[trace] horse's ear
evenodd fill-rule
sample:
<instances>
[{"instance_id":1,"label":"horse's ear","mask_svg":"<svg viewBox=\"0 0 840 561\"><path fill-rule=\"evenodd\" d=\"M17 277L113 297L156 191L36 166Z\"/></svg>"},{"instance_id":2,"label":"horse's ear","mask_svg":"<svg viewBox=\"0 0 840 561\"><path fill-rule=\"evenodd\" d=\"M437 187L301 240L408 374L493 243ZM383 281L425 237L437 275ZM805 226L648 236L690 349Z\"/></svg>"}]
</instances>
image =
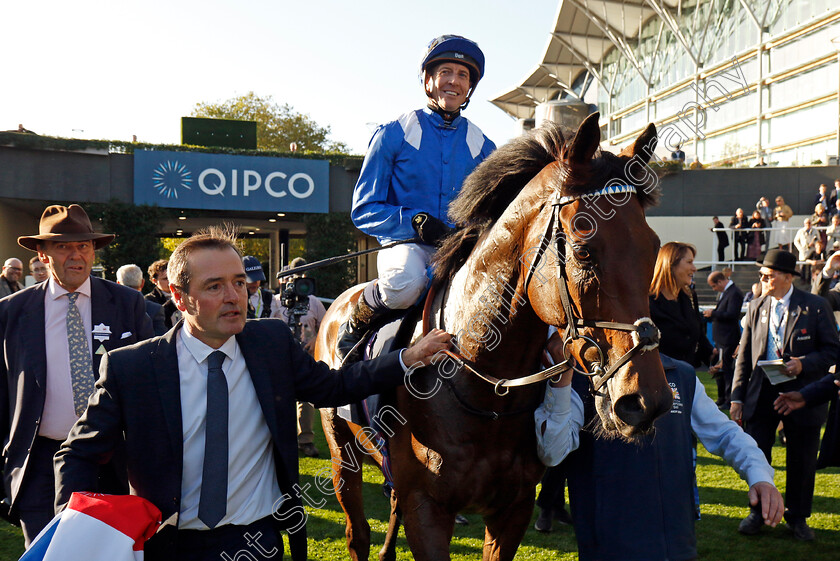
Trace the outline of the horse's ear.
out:
<instances>
[{"instance_id":1,"label":"horse's ear","mask_svg":"<svg viewBox=\"0 0 840 561\"><path fill-rule=\"evenodd\" d=\"M599 113L595 112L587 117L581 124L569 148L568 157L570 164L575 165L587 164L592 158L600 143Z\"/></svg>"},{"instance_id":2,"label":"horse's ear","mask_svg":"<svg viewBox=\"0 0 840 561\"><path fill-rule=\"evenodd\" d=\"M654 124L650 123L632 145L629 146L620 152L619 156L624 156L630 158L638 155L647 165L652 157L658 141L656 128Z\"/></svg>"}]
</instances>

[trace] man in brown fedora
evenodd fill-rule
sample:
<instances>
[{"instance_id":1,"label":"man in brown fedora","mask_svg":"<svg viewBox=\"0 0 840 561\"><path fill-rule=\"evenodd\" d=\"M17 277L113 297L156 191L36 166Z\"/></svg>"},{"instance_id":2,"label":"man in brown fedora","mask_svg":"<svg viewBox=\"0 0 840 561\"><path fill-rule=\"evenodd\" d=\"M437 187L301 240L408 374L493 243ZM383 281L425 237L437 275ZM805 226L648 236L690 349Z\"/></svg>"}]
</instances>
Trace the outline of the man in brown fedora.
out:
<instances>
[{"instance_id":1,"label":"man in brown fedora","mask_svg":"<svg viewBox=\"0 0 840 561\"><path fill-rule=\"evenodd\" d=\"M786 416L774 409L774 402L780 393L798 391L808 384L822 378L837 361L840 348L833 315L826 300L795 288L792 281L796 273L796 256L784 250L771 249L758 265L763 296L752 300L749 304L733 379L730 413L732 420L743 424L744 431L753 437L769 463L778 423L783 422L786 438L786 466L785 519L797 540L812 541L816 536L806 522L811 513L820 430L828 415L825 404L800 409ZM756 505L738 527L742 534L757 534L762 528L760 505ZM764 360L776 362L772 364L759 365Z\"/></svg>"},{"instance_id":2,"label":"man in brown fedora","mask_svg":"<svg viewBox=\"0 0 840 561\"><path fill-rule=\"evenodd\" d=\"M49 266L51 276L48 280L16 293L0 303L0 342L3 348L0 366L0 436L5 451L2 472L5 490L13 512L19 516L27 547L31 541L52 518L54 513L54 494L53 456L86 406L93 387L101 358L107 351L153 337L151 322L145 312L144 300L139 292L90 275L96 250L109 244L115 235L95 233L84 209L77 205L51 205L42 214L38 235L19 237L18 244L37 253L41 261ZM111 467L111 473L103 472L103 479L113 485L119 480ZM122 491L118 485L102 491Z\"/></svg>"}]
</instances>

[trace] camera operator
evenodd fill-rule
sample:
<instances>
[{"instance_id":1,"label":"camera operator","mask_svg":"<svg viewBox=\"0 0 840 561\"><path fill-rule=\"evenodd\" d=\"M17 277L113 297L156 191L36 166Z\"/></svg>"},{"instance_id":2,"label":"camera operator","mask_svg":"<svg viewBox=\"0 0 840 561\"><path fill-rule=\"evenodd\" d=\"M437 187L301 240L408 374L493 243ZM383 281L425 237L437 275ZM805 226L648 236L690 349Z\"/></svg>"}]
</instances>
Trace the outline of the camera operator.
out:
<instances>
[{"instance_id":1,"label":"camera operator","mask_svg":"<svg viewBox=\"0 0 840 561\"><path fill-rule=\"evenodd\" d=\"M314 353L315 342L319 326L326 312L325 307L314 294L314 285L307 285L308 295L299 293L304 292L295 280L305 278L305 273L287 277L280 289L279 294L275 296L271 314L271 318L281 318L288 324L306 351L310 354ZM306 457L316 457L320 454L314 444L314 434L312 428L314 413L314 407L309 403L299 401L297 405L298 419L298 448ZM297 257L290 262L289 269L294 269L308 264L303 258ZM298 290L294 290L297 284Z\"/></svg>"},{"instance_id":2,"label":"camera operator","mask_svg":"<svg viewBox=\"0 0 840 561\"><path fill-rule=\"evenodd\" d=\"M269 291L261 288L261 283L267 281L261 264L257 258L253 256L243 256L243 263L247 279L248 302L247 319L266 318L271 317L276 308L279 303L275 302L273 294Z\"/></svg>"}]
</instances>

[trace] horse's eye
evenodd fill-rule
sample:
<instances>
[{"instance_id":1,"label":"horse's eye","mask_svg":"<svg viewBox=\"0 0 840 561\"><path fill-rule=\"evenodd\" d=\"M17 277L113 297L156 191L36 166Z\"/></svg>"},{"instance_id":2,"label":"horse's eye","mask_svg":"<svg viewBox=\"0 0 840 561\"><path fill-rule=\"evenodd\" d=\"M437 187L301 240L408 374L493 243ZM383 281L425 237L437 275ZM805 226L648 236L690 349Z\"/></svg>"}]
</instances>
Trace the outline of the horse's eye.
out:
<instances>
[{"instance_id":1,"label":"horse's eye","mask_svg":"<svg viewBox=\"0 0 840 561\"><path fill-rule=\"evenodd\" d=\"M579 261L588 261L591 256L590 252L588 248L584 246L577 246L573 248L575 258Z\"/></svg>"}]
</instances>

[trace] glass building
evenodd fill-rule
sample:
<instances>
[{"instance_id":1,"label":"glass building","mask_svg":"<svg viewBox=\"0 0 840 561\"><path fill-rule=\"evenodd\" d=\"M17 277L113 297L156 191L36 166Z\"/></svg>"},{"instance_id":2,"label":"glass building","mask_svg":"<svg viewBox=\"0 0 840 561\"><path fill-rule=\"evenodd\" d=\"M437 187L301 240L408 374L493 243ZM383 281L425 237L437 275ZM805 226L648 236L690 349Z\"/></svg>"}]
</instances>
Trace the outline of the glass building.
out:
<instances>
[{"instance_id":1,"label":"glass building","mask_svg":"<svg viewBox=\"0 0 840 561\"><path fill-rule=\"evenodd\" d=\"M754 166L762 156L767 164L783 166L836 163L839 145L838 92L840 88L840 1L830 0L561 0L542 61L520 85L491 101L527 127L546 118L557 119L569 105L593 104L600 111L603 137L609 144L623 146L631 142L649 121L656 123L660 133L660 147L656 152L665 158L680 143L689 163L697 159L705 165Z\"/></svg>"}]
</instances>

